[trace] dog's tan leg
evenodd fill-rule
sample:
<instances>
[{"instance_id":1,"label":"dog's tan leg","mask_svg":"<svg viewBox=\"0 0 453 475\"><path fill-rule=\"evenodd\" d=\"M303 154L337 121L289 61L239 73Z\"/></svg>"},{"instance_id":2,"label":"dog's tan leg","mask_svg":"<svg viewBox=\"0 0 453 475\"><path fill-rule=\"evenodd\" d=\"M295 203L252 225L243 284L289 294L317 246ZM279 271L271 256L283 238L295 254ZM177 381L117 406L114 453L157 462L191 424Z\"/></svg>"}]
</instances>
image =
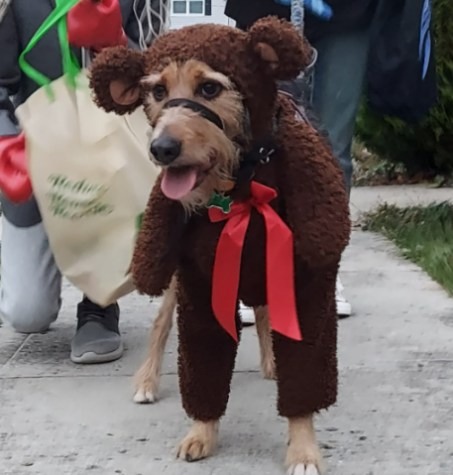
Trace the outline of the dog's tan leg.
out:
<instances>
[{"instance_id":1,"label":"dog's tan leg","mask_svg":"<svg viewBox=\"0 0 453 475\"><path fill-rule=\"evenodd\" d=\"M150 337L149 356L135 375L135 384L136 392L134 398L134 402L141 404L151 403L155 402L160 379L162 362L166 344L173 324L173 316L176 305L176 277L173 277L169 289L165 292L163 302L152 328Z\"/></svg>"},{"instance_id":2,"label":"dog's tan leg","mask_svg":"<svg viewBox=\"0 0 453 475\"><path fill-rule=\"evenodd\" d=\"M261 370L264 378L273 380L276 379L275 359L273 351L272 336L270 325L268 306L254 307L257 331L260 346L261 364Z\"/></svg>"},{"instance_id":3,"label":"dog's tan leg","mask_svg":"<svg viewBox=\"0 0 453 475\"><path fill-rule=\"evenodd\" d=\"M180 444L178 448L178 458L190 462L201 460L211 455L217 443L219 427L219 421L213 421L207 422L195 421L190 431Z\"/></svg>"},{"instance_id":4,"label":"dog's tan leg","mask_svg":"<svg viewBox=\"0 0 453 475\"><path fill-rule=\"evenodd\" d=\"M289 419L289 445L286 458L286 466L288 469L288 475L319 475L322 468L322 458L317 444L313 421L313 416L309 416L302 418L293 418Z\"/></svg>"}]
</instances>

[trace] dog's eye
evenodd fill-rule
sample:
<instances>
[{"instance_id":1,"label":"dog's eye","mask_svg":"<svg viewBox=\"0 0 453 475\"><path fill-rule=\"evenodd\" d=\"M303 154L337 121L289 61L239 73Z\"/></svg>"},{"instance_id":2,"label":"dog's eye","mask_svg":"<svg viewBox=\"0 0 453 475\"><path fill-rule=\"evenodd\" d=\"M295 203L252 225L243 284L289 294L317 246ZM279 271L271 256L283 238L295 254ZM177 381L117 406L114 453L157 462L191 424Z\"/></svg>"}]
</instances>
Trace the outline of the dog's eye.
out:
<instances>
[{"instance_id":1,"label":"dog's eye","mask_svg":"<svg viewBox=\"0 0 453 475\"><path fill-rule=\"evenodd\" d=\"M215 98L220 94L222 90L222 86L218 83L214 82L208 82L201 84L199 87L199 94L203 96L204 98L209 100Z\"/></svg>"},{"instance_id":2,"label":"dog's eye","mask_svg":"<svg viewBox=\"0 0 453 475\"><path fill-rule=\"evenodd\" d=\"M161 85L155 85L152 90L152 93L155 100L159 102L166 98L167 92L165 86Z\"/></svg>"}]
</instances>

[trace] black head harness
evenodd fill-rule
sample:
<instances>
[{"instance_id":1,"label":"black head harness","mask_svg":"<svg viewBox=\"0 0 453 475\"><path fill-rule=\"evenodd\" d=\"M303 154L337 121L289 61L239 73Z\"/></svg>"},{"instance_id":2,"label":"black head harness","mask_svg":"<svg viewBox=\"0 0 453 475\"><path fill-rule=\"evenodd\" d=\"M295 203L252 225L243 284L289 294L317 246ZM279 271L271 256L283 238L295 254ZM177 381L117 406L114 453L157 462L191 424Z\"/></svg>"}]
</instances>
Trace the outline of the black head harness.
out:
<instances>
[{"instance_id":1,"label":"black head harness","mask_svg":"<svg viewBox=\"0 0 453 475\"><path fill-rule=\"evenodd\" d=\"M224 126L220 116L213 111L207 107L195 101L183 98L173 99L169 101L165 104L164 109L167 109L175 107L183 107L189 109L198 114L203 118L208 120L222 130L224 130Z\"/></svg>"}]
</instances>

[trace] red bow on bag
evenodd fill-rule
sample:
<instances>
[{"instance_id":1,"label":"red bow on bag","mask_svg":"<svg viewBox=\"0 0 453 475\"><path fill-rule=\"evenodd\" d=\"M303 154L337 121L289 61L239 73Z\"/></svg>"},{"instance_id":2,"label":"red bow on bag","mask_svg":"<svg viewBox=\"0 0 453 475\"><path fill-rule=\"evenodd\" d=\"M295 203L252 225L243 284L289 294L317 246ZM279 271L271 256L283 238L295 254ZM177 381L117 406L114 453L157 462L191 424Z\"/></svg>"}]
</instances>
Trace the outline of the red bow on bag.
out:
<instances>
[{"instance_id":1,"label":"red bow on bag","mask_svg":"<svg viewBox=\"0 0 453 475\"><path fill-rule=\"evenodd\" d=\"M127 47L127 39L122 26L122 16L118 0L82 0L71 9L67 16L68 40L71 45L83 48L91 48L96 51L109 47L122 45Z\"/></svg>"},{"instance_id":2,"label":"red bow on bag","mask_svg":"<svg viewBox=\"0 0 453 475\"><path fill-rule=\"evenodd\" d=\"M32 195L32 186L27 167L27 160L25 146L25 137L23 133L17 136L0 138L0 188L7 198L14 203L21 203L27 201Z\"/></svg>"},{"instance_id":3,"label":"red bow on bag","mask_svg":"<svg viewBox=\"0 0 453 475\"><path fill-rule=\"evenodd\" d=\"M293 236L290 230L268 203L276 197L277 193L272 189L256 182L251 182L251 200L244 203L233 203L230 212L226 214L220 209L213 207L209 209L209 215L211 222L216 222L228 220L221 234L216 252L213 276L212 305L214 313L219 323L232 337L237 343L238 339L235 319L240 273L241 256L245 237L253 207L264 217L267 236L266 243L266 275L267 299L271 328L275 331L295 340L301 341L302 337L297 316L294 283L294 273Z\"/></svg>"}]
</instances>

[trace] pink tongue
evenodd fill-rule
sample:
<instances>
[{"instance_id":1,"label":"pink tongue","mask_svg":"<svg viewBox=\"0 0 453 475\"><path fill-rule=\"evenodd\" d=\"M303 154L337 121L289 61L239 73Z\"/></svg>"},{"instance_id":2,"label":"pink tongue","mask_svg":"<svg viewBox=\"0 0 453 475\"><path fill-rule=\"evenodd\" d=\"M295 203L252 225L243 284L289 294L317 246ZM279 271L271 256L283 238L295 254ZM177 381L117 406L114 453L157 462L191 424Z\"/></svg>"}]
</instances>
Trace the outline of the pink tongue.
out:
<instances>
[{"instance_id":1,"label":"pink tongue","mask_svg":"<svg viewBox=\"0 0 453 475\"><path fill-rule=\"evenodd\" d=\"M186 168L170 168L165 171L161 184L161 189L165 196L173 200L178 200L182 198L192 191L196 183L197 177L197 171L193 168L188 167Z\"/></svg>"}]
</instances>

